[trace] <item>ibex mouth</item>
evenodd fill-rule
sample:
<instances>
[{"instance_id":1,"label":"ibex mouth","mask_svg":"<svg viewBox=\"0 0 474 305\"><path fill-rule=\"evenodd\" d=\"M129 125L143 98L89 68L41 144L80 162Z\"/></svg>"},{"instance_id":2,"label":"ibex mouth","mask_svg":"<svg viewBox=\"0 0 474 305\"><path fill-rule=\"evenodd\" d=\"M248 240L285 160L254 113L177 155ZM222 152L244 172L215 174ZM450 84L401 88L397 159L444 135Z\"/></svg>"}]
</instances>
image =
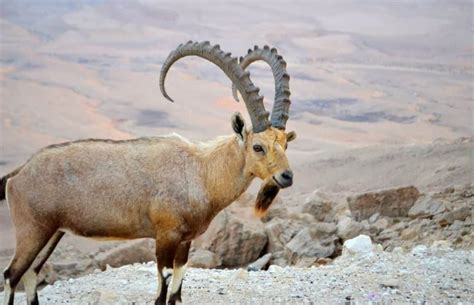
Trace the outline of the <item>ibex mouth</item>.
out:
<instances>
[{"instance_id":1,"label":"ibex mouth","mask_svg":"<svg viewBox=\"0 0 474 305\"><path fill-rule=\"evenodd\" d=\"M289 187L293 184L293 181L291 180L284 180L282 181L277 178L274 176L272 176L272 178L275 183L279 188L283 189Z\"/></svg>"},{"instance_id":2,"label":"ibex mouth","mask_svg":"<svg viewBox=\"0 0 474 305\"><path fill-rule=\"evenodd\" d=\"M276 176L272 176L273 181L274 181L279 188L284 188L286 187L282 185L275 177Z\"/></svg>"}]
</instances>

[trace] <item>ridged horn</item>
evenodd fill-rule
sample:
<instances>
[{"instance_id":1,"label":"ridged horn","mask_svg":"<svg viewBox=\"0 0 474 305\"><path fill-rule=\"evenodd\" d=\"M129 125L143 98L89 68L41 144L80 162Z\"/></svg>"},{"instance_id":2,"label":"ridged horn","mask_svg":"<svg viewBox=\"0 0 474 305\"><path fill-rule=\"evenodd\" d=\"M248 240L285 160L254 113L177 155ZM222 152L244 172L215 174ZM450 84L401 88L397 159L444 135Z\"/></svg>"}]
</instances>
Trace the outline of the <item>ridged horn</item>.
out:
<instances>
[{"instance_id":1,"label":"ridged horn","mask_svg":"<svg viewBox=\"0 0 474 305\"><path fill-rule=\"evenodd\" d=\"M228 53L221 51L219 45L212 45L207 41L198 43L190 41L185 44L181 44L173 51L169 55L162 67L160 77L160 88L161 92L165 98L172 102L173 101L166 92L164 83L167 73L175 61L187 56L197 56L206 59L219 67L231 80L236 86L243 98L253 126L253 131L257 133L266 130L270 125L268 119L269 113L265 110L263 102L263 96L258 95L259 88L255 87L251 80L248 72L246 72L239 66L237 58L233 57Z\"/></svg>"},{"instance_id":2,"label":"ridged horn","mask_svg":"<svg viewBox=\"0 0 474 305\"><path fill-rule=\"evenodd\" d=\"M278 53L276 49L265 45L263 49L255 45L253 49L249 49L247 55L240 57L240 65L244 70L252 63L256 61L263 60L271 67L275 83L275 95L273 108L271 116L271 125L276 128L284 129L289 116L289 108L291 103L290 99L289 76L286 70L286 63ZM237 88L233 83L232 88L233 97L238 101Z\"/></svg>"}]
</instances>

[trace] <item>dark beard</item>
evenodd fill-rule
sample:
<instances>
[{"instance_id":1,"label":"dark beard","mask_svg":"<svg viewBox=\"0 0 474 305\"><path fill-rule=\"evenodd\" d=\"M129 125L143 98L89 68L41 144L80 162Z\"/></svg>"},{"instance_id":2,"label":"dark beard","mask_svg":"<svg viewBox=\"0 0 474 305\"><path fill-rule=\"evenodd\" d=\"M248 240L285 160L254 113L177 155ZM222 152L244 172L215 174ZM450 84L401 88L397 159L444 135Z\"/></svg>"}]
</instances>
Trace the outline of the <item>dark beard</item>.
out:
<instances>
[{"instance_id":1,"label":"dark beard","mask_svg":"<svg viewBox=\"0 0 474 305\"><path fill-rule=\"evenodd\" d=\"M274 199L277 195L280 189L272 179L268 180L261 187L259 191L256 199L255 208L255 212L258 217L263 217L270 206Z\"/></svg>"}]
</instances>

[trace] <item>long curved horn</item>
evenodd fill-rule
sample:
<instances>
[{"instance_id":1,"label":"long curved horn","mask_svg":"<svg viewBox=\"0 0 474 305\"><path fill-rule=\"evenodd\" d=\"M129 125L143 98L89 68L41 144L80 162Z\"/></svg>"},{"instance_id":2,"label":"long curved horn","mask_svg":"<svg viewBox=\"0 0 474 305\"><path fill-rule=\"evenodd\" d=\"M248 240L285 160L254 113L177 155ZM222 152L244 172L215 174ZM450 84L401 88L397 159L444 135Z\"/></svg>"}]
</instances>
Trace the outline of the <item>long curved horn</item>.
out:
<instances>
[{"instance_id":1,"label":"long curved horn","mask_svg":"<svg viewBox=\"0 0 474 305\"><path fill-rule=\"evenodd\" d=\"M219 45L212 46L208 41L198 43L190 41L185 44L181 44L173 51L169 55L162 67L160 77L160 88L162 93L165 98L172 102L173 101L166 92L164 84L167 73L173 63L183 57L190 56L197 56L206 59L219 67L231 80L237 87L243 98L250 116L254 132L258 133L267 129L270 125L268 118L269 113L265 110L263 102L263 96L258 95L259 88L254 85L250 78L250 73L243 70L238 63L237 58L231 57L231 53L225 53L221 51Z\"/></svg>"},{"instance_id":2,"label":"long curved horn","mask_svg":"<svg viewBox=\"0 0 474 305\"><path fill-rule=\"evenodd\" d=\"M276 49L265 45L263 49L256 46L252 49L248 49L248 54L244 57L240 57L240 65L244 70L252 63L256 61L262 60L269 64L273 73L275 84L275 95L274 104L271 116L271 123L274 128L284 129L289 116L290 96L289 82L290 78L286 70L286 63L278 53ZM232 91L234 98L238 102L237 89L233 83L232 87Z\"/></svg>"}]
</instances>

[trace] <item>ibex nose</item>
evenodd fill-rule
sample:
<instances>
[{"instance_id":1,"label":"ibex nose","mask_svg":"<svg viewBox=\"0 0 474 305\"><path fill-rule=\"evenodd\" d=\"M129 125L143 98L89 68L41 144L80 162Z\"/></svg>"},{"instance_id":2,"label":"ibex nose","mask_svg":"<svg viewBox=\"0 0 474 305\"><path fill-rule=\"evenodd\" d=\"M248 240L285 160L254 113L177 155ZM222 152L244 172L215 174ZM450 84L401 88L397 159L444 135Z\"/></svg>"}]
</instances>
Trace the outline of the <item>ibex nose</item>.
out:
<instances>
[{"instance_id":1,"label":"ibex nose","mask_svg":"<svg viewBox=\"0 0 474 305\"><path fill-rule=\"evenodd\" d=\"M290 180L291 181L293 177L293 172L290 170L285 170L281 175L282 178L286 180Z\"/></svg>"},{"instance_id":2,"label":"ibex nose","mask_svg":"<svg viewBox=\"0 0 474 305\"><path fill-rule=\"evenodd\" d=\"M277 182L279 183L281 187L288 187L292 185L293 183L293 172L290 170L288 169L284 171L279 175L278 180Z\"/></svg>"}]
</instances>

